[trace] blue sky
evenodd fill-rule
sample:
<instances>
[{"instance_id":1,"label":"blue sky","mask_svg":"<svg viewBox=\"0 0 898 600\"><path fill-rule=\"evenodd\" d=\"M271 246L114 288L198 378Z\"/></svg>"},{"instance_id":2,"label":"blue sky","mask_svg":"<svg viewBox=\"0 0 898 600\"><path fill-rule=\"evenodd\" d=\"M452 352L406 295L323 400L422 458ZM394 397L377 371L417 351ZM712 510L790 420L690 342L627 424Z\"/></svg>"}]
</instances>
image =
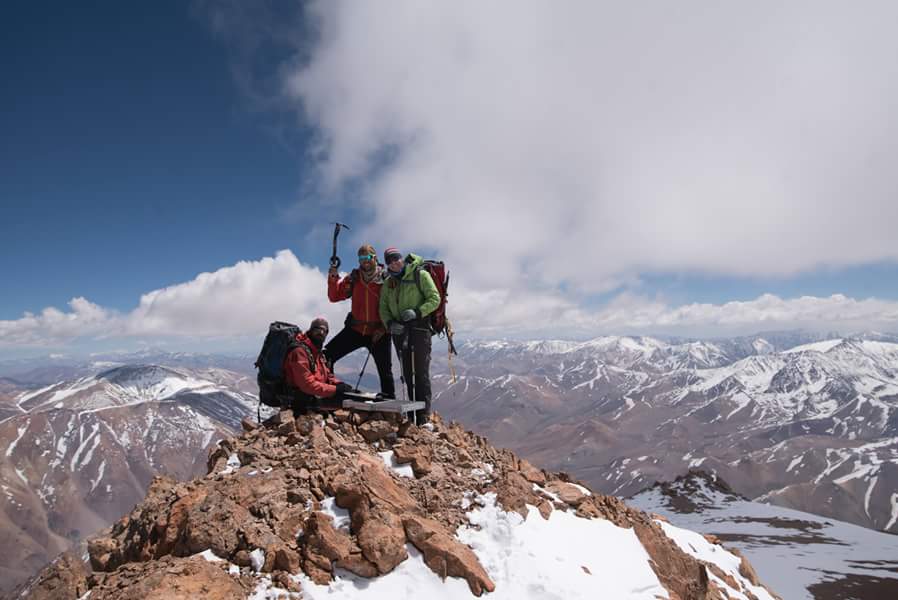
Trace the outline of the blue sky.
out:
<instances>
[{"instance_id":1,"label":"blue sky","mask_svg":"<svg viewBox=\"0 0 898 600\"><path fill-rule=\"evenodd\" d=\"M549 310L566 316L565 336L585 336L606 330L712 334L720 316L684 322L668 318L681 306L754 302L767 293L787 303L802 296L883 302L852 316L844 327L892 324L893 301L898 301L898 242L887 233L898 201L887 165L894 164L893 69L886 67L863 79L856 66L890 43L875 21L879 4L867 18L828 7L819 13L820 38L788 32L799 12L724 14L721 9L691 12L672 33L667 8L650 15L597 6L587 15L554 15L542 26L538 15L515 15L520 27L489 29L510 15L464 3L455 14L407 6L392 12L334 1L276 14L286 3L266 3L260 11L230 3L5 3L0 38L4 85L0 101L0 274L0 346L54 348L96 345L103 318L131 321L109 345L151 339L158 329L134 325L140 296L249 262L248 272L284 248L298 259L295 273L326 269L331 221L338 219L356 226L343 240L344 259L362 239L420 250L453 260L463 323L479 328L496 310L496 298L507 310L489 334L542 334L525 326ZM51 307L73 315L69 302L80 297L104 312L92 326L61 333L51 325L22 320ZM801 74L779 88L782 98L732 106L725 101L783 80L758 49L772 47ZM728 65L717 78L695 75L707 47L688 47L694 40L722 46L747 75L735 78ZM858 44L856 57L825 45L846 19L871 47ZM740 20L759 32L738 48L714 33L720 23ZM603 59L609 48L628 48L650 77ZM608 307L626 305L649 311L651 319L595 317ZM830 100L843 114L816 99L841 77L855 94ZM657 27L670 34L671 48L652 48L640 42ZM793 306L777 325L834 324L828 315L791 320ZM576 73L578 64L603 75L593 83L566 76L559 63ZM621 26L601 32L578 25L597 17ZM717 118L700 105L706 96L729 108ZM334 308L297 298L301 315ZM792 138L778 123L783 114L788 125L807 119ZM563 38L575 52L553 56ZM846 64L826 65L829 50ZM699 92L678 97L691 84ZM741 316L740 331L754 327Z\"/></svg>"}]
</instances>

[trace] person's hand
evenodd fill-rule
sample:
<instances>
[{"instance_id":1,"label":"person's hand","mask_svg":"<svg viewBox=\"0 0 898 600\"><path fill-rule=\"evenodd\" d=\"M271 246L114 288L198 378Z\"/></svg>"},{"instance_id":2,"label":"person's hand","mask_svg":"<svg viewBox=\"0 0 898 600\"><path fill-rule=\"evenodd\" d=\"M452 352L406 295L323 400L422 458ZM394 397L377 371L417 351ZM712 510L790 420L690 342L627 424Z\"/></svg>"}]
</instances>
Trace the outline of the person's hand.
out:
<instances>
[{"instance_id":1,"label":"person's hand","mask_svg":"<svg viewBox=\"0 0 898 600\"><path fill-rule=\"evenodd\" d=\"M344 382L340 382L336 384L336 395L344 395L345 393L354 391L353 387L349 384Z\"/></svg>"},{"instance_id":2,"label":"person's hand","mask_svg":"<svg viewBox=\"0 0 898 600\"><path fill-rule=\"evenodd\" d=\"M418 318L418 311L411 309L405 309L400 315L400 320L404 322L408 322Z\"/></svg>"},{"instance_id":3,"label":"person's hand","mask_svg":"<svg viewBox=\"0 0 898 600\"><path fill-rule=\"evenodd\" d=\"M405 332L405 327L403 324L396 321L389 321L388 328L391 335L396 336L402 336Z\"/></svg>"},{"instance_id":4,"label":"person's hand","mask_svg":"<svg viewBox=\"0 0 898 600\"><path fill-rule=\"evenodd\" d=\"M338 277L338 272L337 267L333 266L331 266L328 271L328 276L331 277Z\"/></svg>"},{"instance_id":5,"label":"person's hand","mask_svg":"<svg viewBox=\"0 0 898 600\"><path fill-rule=\"evenodd\" d=\"M382 329L378 329L373 332L371 336L372 338L372 343L375 344L383 337L386 332Z\"/></svg>"}]
</instances>

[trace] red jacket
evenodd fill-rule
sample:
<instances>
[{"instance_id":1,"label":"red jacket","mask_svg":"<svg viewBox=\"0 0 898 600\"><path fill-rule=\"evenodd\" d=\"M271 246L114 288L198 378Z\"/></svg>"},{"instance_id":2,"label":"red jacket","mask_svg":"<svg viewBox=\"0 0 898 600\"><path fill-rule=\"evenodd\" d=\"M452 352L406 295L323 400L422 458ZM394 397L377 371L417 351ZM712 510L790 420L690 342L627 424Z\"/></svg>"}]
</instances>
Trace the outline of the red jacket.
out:
<instances>
[{"instance_id":1,"label":"red jacket","mask_svg":"<svg viewBox=\"0 0 898 600\"><path fill-rule=\"evenodd\" d=\"M306 394L322 398L326 398L334 396L336 392L336 386L339 382L330 370L323 355L303 332L295 337L302 344L290 352L285 359L284 368L287 383ZM304 345L310 349L312 354L310 362L309 352ZM313 361L316 366L312 373L311 365Z\"/></svg>"},{"instance_id":2,"label":"red jacket","mask_svg":"<svg viewBox=\"0 0 898 600\"><path fill-rule=\"evenodd\" d=\"M330 301L335 303L345 300L351 296L352 328L362 335L368 336L385 329L379 315L379 301L383 280L382 269L379 265L377 274L370 283L365 283L358 268L350 274L342 278L335 274L328 277L328 297Z\"/></svg>"}]
</instances>

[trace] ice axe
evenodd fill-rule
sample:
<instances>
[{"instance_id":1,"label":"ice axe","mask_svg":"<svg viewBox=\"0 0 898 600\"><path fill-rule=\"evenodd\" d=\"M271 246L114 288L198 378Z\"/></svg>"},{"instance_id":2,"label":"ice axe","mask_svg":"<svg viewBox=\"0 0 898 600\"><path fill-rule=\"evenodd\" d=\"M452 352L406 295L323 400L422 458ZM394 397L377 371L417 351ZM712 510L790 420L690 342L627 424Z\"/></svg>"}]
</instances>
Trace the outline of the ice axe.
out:
<instances>
[{"instance_id":1,"label":"ice axe","mask_svg":"<svg viewBox=\"0 0 898 600\"><path fill-rule=\"evenodd\" d=\"M334 222L335 227L333 237L333 252L330 261L331 268L337 269L341 266L341 261L337 254L337 241L341 228L341 227L348 230L352 229L348 225L338 222Z\"/></svg>"}]
</instances>

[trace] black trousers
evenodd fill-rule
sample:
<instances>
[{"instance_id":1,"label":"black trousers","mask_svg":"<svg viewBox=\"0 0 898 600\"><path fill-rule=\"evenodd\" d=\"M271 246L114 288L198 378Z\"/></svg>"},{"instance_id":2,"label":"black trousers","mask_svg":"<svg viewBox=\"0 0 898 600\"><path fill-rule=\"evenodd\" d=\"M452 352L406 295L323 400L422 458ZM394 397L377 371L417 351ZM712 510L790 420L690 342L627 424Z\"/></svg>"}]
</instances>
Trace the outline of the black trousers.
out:
<instances>
[{"instance_id":1,"label":"black trousers","mask_svg":"<svg viewBox=\"0 0 898 600\"><path fill-rule=\"evenodd\" d=\"M405 333L401 336L392 336L397 352L402 358L402 370L409 400L425 402L425 409L416 412L416 416L419 422L430 415L432 397L430 375L431 349L431 332L427 324L422 320L416 320L407 324Z\"/></svg>"},{"instance_id":2,"label":"black trousers","mask_svg":"<svg viewBox=\"0 0 898 600\"><path fill-rule=\"evenodd\" d=\"M371 351L379 376L382 394L386 397L395 398L395 386L392 371L392 364L389 335L385 333L375 344L371 335L365 336L350 327L344 327L325 347L324 352L328 359L334 363L351 352L364 347Z\"/></svg>"}]
</instances>

